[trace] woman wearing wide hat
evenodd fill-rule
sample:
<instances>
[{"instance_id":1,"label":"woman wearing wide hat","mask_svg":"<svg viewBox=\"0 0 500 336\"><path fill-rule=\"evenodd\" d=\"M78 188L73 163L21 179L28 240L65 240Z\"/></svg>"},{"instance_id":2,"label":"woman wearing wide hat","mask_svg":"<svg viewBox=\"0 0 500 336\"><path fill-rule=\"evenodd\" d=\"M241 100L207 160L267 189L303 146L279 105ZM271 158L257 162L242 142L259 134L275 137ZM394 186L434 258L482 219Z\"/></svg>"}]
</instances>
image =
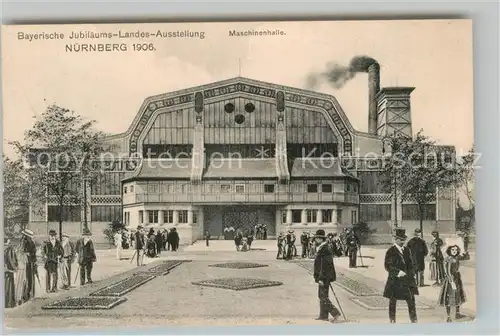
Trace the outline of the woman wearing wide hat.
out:
<instances>
[{"instance_id":1,"label":"woman wearing wide hat","mask_svg":"<svg viewBox=\"0 0 500 336\"><path fill-rule=\"evenodd\" d=\"M335 320L341 315L339 311L329 299L329 292L331 283L336 281L336 273L333 260L334 255L328 244L325 232L326 231L319 229L314 237L315 242L318 246L314 262L314 270L313 274L315 282L318 284L318 296L320 303L320 312L317 320L321 320L328 321L329 312Z\"/></svg>"},{"instance_id":2,"label":"woman wearing wide hat","mask_svg":"<svg viewBox=\"0 0 500 336\"><path fill-rule=\"evenodd\" d=\"M466 302L466 296L464 290L460 272L459 271L459 262L461 250L458 245L452 245L447 247L446 252L446 256L444 262L445 276L438 300L439 305L446 307L447 319L447 323L452 321L450 316L451 312L451 307L456 307L455 318L457 319L463 317L460 313L460 306Z\"/></svg>"},{"instance_id":3,"label":"woman wearing wide hat","mask_svg":"<svg viewBox=\"0 0 500 336\"><path fill-rule=\"evenodd\" d=\"M389 316L391 324L396 322L396 305L398 300L403 300L407 302L411 322L416 324L417 320L416 305L414 296L419 294L415 279L415 272L410 250L403 246L407 238L405 233L405 229L395 229L393 237L395 244L389 248L386 253L384 263L385 268L388 273L388 276L383 295L384 297L389 299Z\"/></svg>"}]
</instances>

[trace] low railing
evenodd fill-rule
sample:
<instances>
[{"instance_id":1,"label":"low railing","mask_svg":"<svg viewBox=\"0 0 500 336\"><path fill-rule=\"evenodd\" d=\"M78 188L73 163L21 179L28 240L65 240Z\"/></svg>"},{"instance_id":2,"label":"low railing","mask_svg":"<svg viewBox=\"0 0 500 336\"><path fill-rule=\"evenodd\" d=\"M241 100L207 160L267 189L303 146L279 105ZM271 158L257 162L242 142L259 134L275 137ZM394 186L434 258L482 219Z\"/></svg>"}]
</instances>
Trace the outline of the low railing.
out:
<instances>
[{"instance_id":1,"label":"low railing","mask_svg":"<svg viewBox=\"0 0 500 336\"><path fill-rule=\"evenodd\" d=\"M357 194L341 193L253 193L195 193L173 194L150 194L135 194L135 203L181 203L185 202L194 203L280 203L300 203L315 202L324 203L331 202L359 204L359 197Z\"/></svg>"}]
</instances>

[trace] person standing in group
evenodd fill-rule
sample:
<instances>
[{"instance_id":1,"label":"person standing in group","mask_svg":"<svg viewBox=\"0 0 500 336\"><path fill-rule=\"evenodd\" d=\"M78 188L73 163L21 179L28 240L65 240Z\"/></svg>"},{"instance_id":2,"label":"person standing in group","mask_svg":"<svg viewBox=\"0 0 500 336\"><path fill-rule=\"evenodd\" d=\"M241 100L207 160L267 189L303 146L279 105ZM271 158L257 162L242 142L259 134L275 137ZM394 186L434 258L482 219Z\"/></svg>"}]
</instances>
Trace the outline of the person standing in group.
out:
<instances>
[{"instance_id":1,"label":"person standing in group","mask_svg":"<svg viewBox=\"0 0 500 336\"><path fill-rule=\"evenodd\" d=\"M285 254L284 247L283 248L285 237L283 232L280 232L277 238L277 246L278 250L277 254L276 259L285 258Z\"/></svg>"},{"instance_id":2,"label":"person standing in group","mask_svg":"<svg viewBox=\"0 0 500 336\"><path fill-rule=\"evenodd\" d=\"M295 230L290 229L287 234L285 238L286 244L286 260L291 260L295 254L296 249L295 246L296 237L294 231Z\"/></svg>"},{"instance_id":3,"label":"person standing in group","mask_svg":"<svg viewBox=\"0 0 500 336\"><path fill-rule=\"evenodd\" d=\"M34 235L33 231L29 229L22 230L22 236L19 249L20 255L18 258L18 262L20 266L18 270L19 279L16 280L16 284L19 284L19 288L16 288L16 299L18 304L21 304L35 297L35 278L38 274L36 251L36 246L34 242Z\"/></svg>"},{"instance_id":4,"label":"person standing in group","mask_svg":"<svg viewBox=\"0 0 500 336\"><path fill-rule=\"evenodd\" d=\"M417 316L415 299L415 295L419 294L418 288L415 281L415 274L413 261L409 249L403 246L407 238L404 229L397 228L393 236L395 244L387 250L385 255L384 266L388 273L388 277L385 286L383 296L389 299L389 315L390 323L396 323L396 305L398 300L403 300L407 302L410 319L412 323L417 323Z\"/></svg>"},{"instance_id":5,"label":"person standing in group","mask_svg":"<svg viewBox=\"0 0 500 336\"><path fill-rule=\"evenodd\" d=\"M46 271L46 293L57 292L58 274L59 276L58 270L59 264L63 256L63 249L60 241L56 239L57 234L55 230L49 230L49 240L45 242L42 250L42 254Z\"/></svg>"},{"instance_id":6,"label":"person standing in group","mask_svg":"<svg viewBox=\"0 0 500 336\"><path fill-rule=\"evenodd\" d=\"M452 322L451 315L451 311L452 307L456 307L455 318L458 319L465 316L460 313L460 306L467 301L459 269L459 261L461 252L459 245L453 245L446 248L446 256L444 260L445 278L439 295L438 302L440 306L446 307L446 311L447 317L446 322Z\"/></svg>"},{"instance_id":7,"label":"person standing in group","mask_svg":"<svg viewBox=\"0 0 500 336\"><path fill-rule=\"evenodd\" d=\"M204 237L206 242L206 247L209 247L210 238L211 238L210 232L211 231L207 230L206 229Z\"/></svg>"},{"instance_id":8,"label":"person standing in group","mask_svg":"<svg viewBox=\"0 0 500 336\"><path fill-rule=\"evenodd\" d=\"M163 245L162 247L164 251L165 251L169 250L167 248L168 234L168 230L166 229L164 229L162 233L163 239Z\"/></svg>"},{"instance_id":9,"label":"person standing in group","mask_svg":"<svg viewBox=\"0 0 500 336\"><path fill-rule=\"evenodd\" d=\"M164 238L162 232L159 230L158 230L155 236L156 248L156 253L158 257L162 254L161 253L163 245L163 240Z\"/></svg>"},{"instance_id":10,"label":"person standing in group","mask_svg":"<svg viewBox=\"0 0 500 336\"><path fill-rule=\"evenodd\" d=\"M173 229L172 227L171 239L172 251L177 251L179 247L180 238L178 233L175 227Z\"/></svg>"},{"instance_id":11,"label":"person standing in group","mask_svg":"<svg viewBox=\"0 0 500 336\"><path fill-rule=\"evenodd\" d=\"M15 283L15 279L14 275L18 269L18 262L16 254L9 238L4 238L4 300L4 308L12 308L17 305L16 298Z\"/></svg>"},{"instance_id":12,"label":"person standing in group","mask_svg":"<svg viewBox=\"0 0 500 336\"><path fill-rule=\"evenodd\" d=\"M118 230L114 235L114 242L116 249L116 258L117 260L121 260L122 246L122 240L123 238L121 230Z\"/></svg>"},{"instance_id":13,"label":"person standing in group","mask_svg":"<svg viewBox=\"0 0 500 336\"><path fill-rule=\"evenodd\" d=\"M146 247L146 243L143 228L140 224L137 228L137 230L134 235L135 245L137 266L144 266L143 260L144 258L144 251Z\"/></svg>"},{"instance_id":14,"label":"person standing in group","mask_svg":"<svg viewBox=\"0 0 500 336\"><path fill-rule=\"evenodd\" d=\"M439 231L433 231L432 235L434 239L430 246L430 254L431 258L430 267L430 273L431 273L430 277L433 282L434 280L434 285L441 285L444 279L444 257L442 252L442 248L444 243L442 239L439 236Z\"/></svg>"},{"instance_id":15,"label":"person standing in group","mask_svg":"<svg viewBox=\"0 0 500 336\"><path fill-rule=\"evenodd\" d=\"M78 262L80 270L80 284L81 286L85 285L85 281L87 278L87 283L89 284L93 283L92 278L93 263L97 261L96 255L93 243L91 239L91 233L89 229L84 229L82 234L82 238L77 241L76 247L76 251L78 255Z\"/></svg>"},{"instance_id":16,"label":"person standing in group","mask_svg":"<svg viewBox=\"0 0 500 336\"><path fill-rule=\"evenodd\" d=\"M61 268L63 272L62 277L63 285L62 289L69 289L71 286L71 282L72 264L74 261L75 253L75 248L74 244L70 240L68 234L63 233L62 238L62 243L63 255L61 261Z\"/></svg>"},{"instance_id":17,"label":"person standing in group","mask_svg":"<svg viewBox=\"0 0 500 336\"><path fill-rule=\"evenodd\" d=\"M357 266L357 259L358 251L360 248L360 242L353 228L347 232L346 238L348 255L349 259L349 268L356 268Z\"/></svg>"},{"instance_id":18,"label":"person standing in group","mask_svg":"<svg viewBox=\"0 0 500 336\"><path fill-rule=\"evenodd\" d=\"M234 240L237 252L238 251L240 251L241 243L242 245L243 234L239 228L236 232L235 237L234 235Z\"/></svg>"},{"instance_id":19,"label":"person standing in group","mask_svg":"<svg viewBox=\"0 0 500 336\"><path fill-rule=\"evenodd\" d=\"M300 237L300 241L302 249L301 257L304 258L306 258L308 254L309 244L309 235L307 231L303 231Z\"/></svg>"},{"instance_id":20,"label":"person standing in group","mask_svg":"<svg viewBox=\"0 0 500 336\"><path fill-rule=\"evenodd\" d=\"M419 287L423 287L424 285L425 258L428 254L428 249L425 240L421 238L421 231L418 227L414 232L414 237L407 242L407 246L410 250L414 264L415 274L416 278L416 282Z\"/></svg>"},{"instance_id":21,"label":"person standing in group","mask_svg":"<svg viewBox=\"0 0 500 336\"><path fill-rule=\"evenodd\" d=\"M314 269L313 274L315 282L318 284L318 296L320 304L320 310L318 320L328 321L328 316L330 313L335 321L341 314L337 307L330 301L329 296L330 286L332 282L336 281L336 273L333 259L334 257L334 252L330 249L325 232L326 231L319 229L314 237L315 242L318 246L314 262Z\"/></svg>"}]
</instances>

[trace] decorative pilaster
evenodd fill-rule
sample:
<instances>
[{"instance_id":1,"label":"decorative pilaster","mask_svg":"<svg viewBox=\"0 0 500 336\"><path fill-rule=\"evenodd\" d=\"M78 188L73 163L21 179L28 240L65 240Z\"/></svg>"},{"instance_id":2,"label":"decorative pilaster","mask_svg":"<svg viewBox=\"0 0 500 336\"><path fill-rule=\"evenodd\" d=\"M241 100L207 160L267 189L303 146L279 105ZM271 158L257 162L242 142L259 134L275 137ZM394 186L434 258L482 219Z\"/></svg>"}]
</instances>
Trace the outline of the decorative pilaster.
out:
<instances>
[{"instance_id":1,"label":"decorative pilaster","mask_svg":"<svg viewBox=\"0 0 500 336\"><path fill-rule=\"evenodd\" d=\"M332 224L337 226L339 224L338 222L337 211L337 207L333 207L332 210L332 214L331 218Z\"/></svg>"},{"instance_id":2,"label":"decorative pilaster","mask_svg":"<svg viewBox=\"0 0 500 336\"><path fill-rule=\"evenodd\" d=\"M188 210L187 216L188 214L187 223L187 224L191 226L193 223L193 212L192 210Z\"/></svg>"},{"instance_id":3,"label":"decorative pilaster","mask_svg":"<svg viewBox=\"0 0 500 336\"><path fill-rule=\"evenodd\" d=\"M307 209L302 209L301 216L301 222L303 225L307 225Z\"/></svg>"},{"instance_id":4,"label":"decorative pilaster","mask_svg":"<svg viewBox=\"0 0 500 336\"><path fill-rule=\"evenodd\" d=\"M203 121L204 101L203 92L196 92L194 97L195 103L195 119L193 135L192 161L191 178L192 182L198 182L201 180L203 172L205 158L204 147L204 126Z\"/></svg>"},{"instance_id":5,"label":"decorative pilaster","mask_svg":"<svg viewBox=\"0 0 500 336\"><path fill-rule=\"evenodd\" d=\"M317 224L321 225L322 223L322 213L323 213L321 209L318 209L317 211L316 220L316 224Z\"/></svg>"},{"instance_id":6,"label":"decorative pilaster","mask_svg":"<svg viewBox=\"0 0 500 336\"><path fill-rule=\"evenodd\" d=\"M158 217L158 221L159 225L164 225L164 210L159 210Z\"/></svg>"},{"instance_id":7,"label":"decorative pilaster","mask_svg":"<svg viewBox=\"0 0 500 336\"><path fill-rule=\"evenodd\" d=\"M178 210L173 210L173 225L176 226L177 226L179 221Z\"/></svg>"},{"instance_id":8,"label":"decorative pilaster","mask_svg":"<svg viewBox=\"0 0 500 336\"><path fill-rule=\"evenodd\" d=\"M150 225L149 224L149 211L147 210L146 209L143 213L143 217L144 215L143 220L144 226Z\"/></svg>"},{"instance_id":9,"label":"decorative pilaster","mask_svg":"<svg viewBox=\"0 0 500 336\"><path fill-rule=\"evenodd\" d=\"M291 225L292 223L292 211L291 209L287 209L286 212L286 223L287 225Z\"/></svg>"}]
</instances>

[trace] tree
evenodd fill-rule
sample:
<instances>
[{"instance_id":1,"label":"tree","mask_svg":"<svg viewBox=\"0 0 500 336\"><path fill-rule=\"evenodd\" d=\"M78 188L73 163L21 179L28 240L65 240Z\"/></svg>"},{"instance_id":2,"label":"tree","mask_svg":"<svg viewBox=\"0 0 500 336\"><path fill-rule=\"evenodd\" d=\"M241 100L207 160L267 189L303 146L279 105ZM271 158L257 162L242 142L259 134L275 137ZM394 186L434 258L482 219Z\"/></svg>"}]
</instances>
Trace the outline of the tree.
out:
<instances>
[{"instance_id":1,"label":"tree","mask_svg":"<svg viewBox=\"0 0 500 336\"><path fill-rule=\"evenodd\" d=\"M459 177L461 186L464 188L464 192L469 202L471 208L475 208L475 171L476 155L474 151L474 147L473 145L466 155L461 157L461 168Z\"/></svg>"},{"instance_id":2,"label":"tree","mask_svg":"<svg viewBox=\"0 0 500 336\"><path fill-rule=\"evenodd\" d=\"M22 160L12 160L3 154L3 174L4 188L3 192L4 202L4 233L8 232L13 233L18 225L20 229L25 229L29 219L29 206L28 202L29 196L29 188L27 176Z\"/></svg>"},{"instance_id":3,"label":"tree","mask_svg":"<svg viewBox=\"0 0 500 336\"><path fill-rule=\"evenodd\" d=\"M401 195L401 200L411 200L417 204L421 233L422 237L424 233L423 222L425 206L435 200L437 191L459 186L460 167L454 159L454 150L448 147L442 146L436 146L435 142L426 137L421 130L413 139L401 136L394 136L391 141L396 144L390 157L387 164L384 164L386 174L390 176L397 176L398 181L396 185Z\"/></svg>"},{"instance_id":4,"label":"tree","mask_svg":"<svg viewBox=\"0 0 500 336\"><path fill-rule=\"evenodd\" d=\"M57 204L57 214L59 225L59 234L62 239L62 232L64 216L69 210L82 205L83 187L95 180L100 172L96 170L94 165L104 150L103 139L105 134L94 129L95 121L91 120L86 120L75 112L52 104L35 121L33 127L25 132L24 143L12 142L20 156L29 160L30 167L27 172L30 189L30 197L45 201L52 200ZM84 220L84 226L88 224Z\"/></svg>"}]
</instances>

